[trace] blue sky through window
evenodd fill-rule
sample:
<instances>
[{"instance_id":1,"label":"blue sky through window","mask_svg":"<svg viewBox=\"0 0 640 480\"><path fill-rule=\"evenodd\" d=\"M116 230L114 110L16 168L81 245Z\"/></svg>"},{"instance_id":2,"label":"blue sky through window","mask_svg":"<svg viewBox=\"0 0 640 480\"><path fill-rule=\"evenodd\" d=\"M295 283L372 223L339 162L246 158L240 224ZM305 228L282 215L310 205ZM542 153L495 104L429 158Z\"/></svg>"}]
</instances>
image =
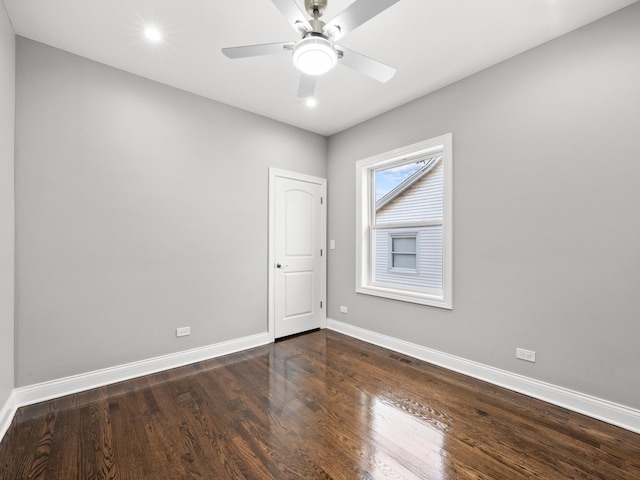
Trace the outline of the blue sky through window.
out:
<instances>
[{"instance_id":1,"label":"blue sky through window","mask_svg":"<svg viewBox=\"0 0 640 480\"><path fill-rule=\"evenodd\" d=\"M424 162L418 162L416 163L410 163L381 170L375 171L375 189L376 201L381 198L401 183L418 170L424 165Z\"/></svg>"}]
</instances>

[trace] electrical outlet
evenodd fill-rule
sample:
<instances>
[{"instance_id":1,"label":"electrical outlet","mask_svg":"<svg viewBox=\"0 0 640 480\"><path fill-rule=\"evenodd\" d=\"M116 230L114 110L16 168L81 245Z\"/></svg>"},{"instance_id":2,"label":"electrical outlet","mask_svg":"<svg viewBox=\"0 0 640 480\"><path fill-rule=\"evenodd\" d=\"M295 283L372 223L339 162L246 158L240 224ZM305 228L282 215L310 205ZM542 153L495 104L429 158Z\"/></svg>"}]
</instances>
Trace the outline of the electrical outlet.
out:
<instances>
[{"instance_id":1,"label":"electrical outlet","mask_svg":"<svg viewBox=\"0 0 640 480\"><path fill-rule=\"evenodd\" d=\"M535 363L535 351L526 350L521 348L517 348L516 351L516 358Z\"/></svg>"},{"instance_id":2,"label":"electrical outlet","mask_svg":"<svg viewBox=\"0 0 640 480\"><path fill-rule=\"evenodd\" d=\"M348 308L345 306L340 306L340 313L347 314L348 312Z\"/></svg>"},{"instance_id":3,"label":"electrical outlet","mask_svg":"<svg viewBox=\"0 0 640 480\"><path fill-rule=\"evenodd\" d=\"M190 327L178 327L180 328L176 328L176 337L189 336L190 334Z\"/></svg>"}]
</instances>

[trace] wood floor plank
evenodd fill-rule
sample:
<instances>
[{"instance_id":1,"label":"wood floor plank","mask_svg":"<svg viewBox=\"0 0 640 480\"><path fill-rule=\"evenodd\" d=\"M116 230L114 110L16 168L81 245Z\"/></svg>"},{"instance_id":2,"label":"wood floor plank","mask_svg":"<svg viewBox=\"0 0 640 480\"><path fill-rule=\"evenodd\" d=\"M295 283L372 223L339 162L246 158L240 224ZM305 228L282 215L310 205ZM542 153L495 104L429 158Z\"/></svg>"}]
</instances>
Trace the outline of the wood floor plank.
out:
<instances>
[{"instance_id":1,"label":"wood floor plank","mask_svg":"<svg viewBox=\"0 0 640 480\"><path fill-rule=\"evenodd\" d=\"M253 349L19 409L0 447L0 479L110 480L277 479L451 479L544 480L575 479L640 480L640 435L334 332L318 331Z\"/></svg>"}]
</instances>

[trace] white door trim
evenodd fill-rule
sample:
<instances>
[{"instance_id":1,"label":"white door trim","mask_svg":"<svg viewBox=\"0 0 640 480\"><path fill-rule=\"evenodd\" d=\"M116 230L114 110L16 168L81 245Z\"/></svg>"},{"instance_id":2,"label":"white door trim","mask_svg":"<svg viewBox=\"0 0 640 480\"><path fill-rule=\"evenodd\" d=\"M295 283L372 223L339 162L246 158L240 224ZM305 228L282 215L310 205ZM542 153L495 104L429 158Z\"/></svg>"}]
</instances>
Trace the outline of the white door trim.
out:
<instances>
[{"instance_id":1,"label":"white door trim","mask_svg":"<svg viewBox=\"0 0 640 480\"><path fill-rule=\"evenodd\" d=\"M278 177L302 181L320 185L323 201L321 207L320 243L323 254L321 258L321 299L323 306L321 310L321 328L326 328L327 321L326 290L326 260L327 256L326 239L326 226L327 212L326 189L327 180L323 178L269 167L269 181L268 224L268 287L268 333L270 342L275 341L275 229L275 182Z\"/></svg>"}]
</instances>

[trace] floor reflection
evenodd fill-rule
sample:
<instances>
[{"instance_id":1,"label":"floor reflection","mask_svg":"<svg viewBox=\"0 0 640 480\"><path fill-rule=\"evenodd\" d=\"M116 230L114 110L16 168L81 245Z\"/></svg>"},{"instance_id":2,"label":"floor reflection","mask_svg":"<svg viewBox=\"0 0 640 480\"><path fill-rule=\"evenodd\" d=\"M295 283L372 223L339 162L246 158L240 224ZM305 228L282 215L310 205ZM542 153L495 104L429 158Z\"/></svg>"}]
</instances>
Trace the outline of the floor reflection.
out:
<instances>
[{"instance_id":1,"label":"floor reflection","mask_svg":"<svg viewBox=\"0 0 640 480\"><path fill-rule=\"evenodd\" d=\"M442 420L441 414L435 415L423 399L403 389L396 382L390 390L388 381L382 378L378 381L362 381L348 364L356 355L365 366L370 360L364 352L345 350L344 343L332 339L323 332L308 335L304 343L287 341L277 342L270 351L269 388L270 409L274 414L270 424L271 434L275 445L283 434L297 435L300 445L313 445L315 467L320 469L322 463L328 470L337 469L343 472L345 478L417 478L444 479L446 455L443 446L447 425Z\"/></svg>"},{"instance_id":2,"label":"floor reflection","mask_svg":"<svg viewBox=\"0 0 640 480\"><path fill-rule=\"evenodd\" d=\"M373 443L376 447L376 459L380 459L380 464L388 464L398 473L408 478L413 478L417 471L432 479L441 478L444 472L443 459L443 445L444 435L424 422L412 412L401 409L391 403L385 398L374 398L372 408L372 421L370 426Z\"/></svg>"}]
</instances>

